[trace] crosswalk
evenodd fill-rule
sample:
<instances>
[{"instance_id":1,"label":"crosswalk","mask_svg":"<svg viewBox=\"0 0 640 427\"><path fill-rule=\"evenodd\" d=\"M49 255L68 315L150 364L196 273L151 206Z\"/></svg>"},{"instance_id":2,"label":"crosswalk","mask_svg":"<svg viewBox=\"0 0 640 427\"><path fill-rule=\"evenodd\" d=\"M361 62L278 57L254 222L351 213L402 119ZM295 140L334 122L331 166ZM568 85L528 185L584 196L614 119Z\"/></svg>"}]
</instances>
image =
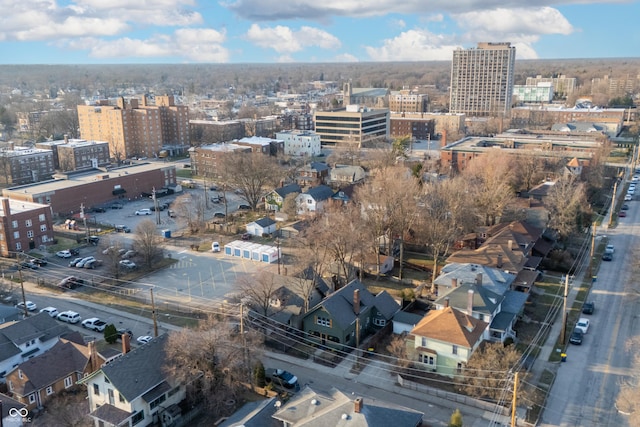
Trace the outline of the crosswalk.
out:
<instances>
[{"instance_id":1,"label":"crosswalk","mask_svg":"<svg viewBox=\"0 0 640 427\"><path fill-rule=\"evenodd\" d=\"M191 261L187 259L184 259L174 263L169 266L169 269L181 269L190 268L196 266L196 264Z\"/></svg>"}]
</instances>

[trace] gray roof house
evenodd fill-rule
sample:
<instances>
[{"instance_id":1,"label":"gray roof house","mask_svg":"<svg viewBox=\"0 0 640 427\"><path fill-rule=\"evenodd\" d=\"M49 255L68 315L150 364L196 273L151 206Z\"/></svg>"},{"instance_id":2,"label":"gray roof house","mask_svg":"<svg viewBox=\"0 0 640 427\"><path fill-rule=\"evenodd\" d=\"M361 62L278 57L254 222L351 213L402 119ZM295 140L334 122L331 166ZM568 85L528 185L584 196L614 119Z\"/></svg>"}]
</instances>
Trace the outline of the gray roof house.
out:
<instances>
[{"instance_id":1,"label":"gray roof house","mask_svg":"<svg viewBox=\"0 0 640 427\"><path fill-rule=\"evenodd\" d=\"M181 416L178 405L185 397L185 385L174 382L163 369L166 358L166 347L169 335L164 334L114 360L80 381L87 386L90 415L98 424L115 426L126 425L146 426L156 423L169 425Z\"/></svg>"},{"instance_id":2,"label":"gray roof house","mask_svg":"<svg viewBox=\"0 0 640 427\"><path fill-rule=\"evenodd\" d=\"M2 305L0 308L0 324L12 321L17 321L23 319L24 311L15 307L11 306L6 306Z\"/></svg>"},{"instance_id":3,"label":"gray roof house","mask_svg":"<svg viewBox=\"0 0 640 427\"><path fill-rule=\"evenodd\" d=\"M0 378L3 382L7 373L17 365L50 349L58 342L59 338L72 334L72 331L66 326L58 322L45 313L39 313L16 322L11 322L0 325Z\"/></svg>"},{"instance_id":4,"label":"gray roof house","mask_svg":"<svg viewBox=\"0 0 640 427\"><path fill-rule=\"evenodd\" d=\"M435 283L438 287L438 292L441 296L452 288L468 283L472 283L479 284L497 294L502 295L510 288L517 275L503 270L482 265L467 263L452 263L445 266L441 269L440 275L436 278Z\"/></svg>"},{"instance_id":5,"label":"gray roof house","mask_svg":"<svg viewBox=\"0 0 640 427\"><path fill-rule=\"evenodd\" d=\"M382 328L387 325L400 308L399 304L385 291L374 295L366 289L365 285L358 280L354 280L339 290L331 294L305 314L302 323L302 329L324 345L340 348L344 346L355 346L357 342L362 340L368 333Z\"/></svg>"},{"instance_id":6,"label":"gray roof house","mask_svg":"<svg viewBox=\"0 0 640 427\"><path fill-rule=\"evenodd\" d=\"M272 234L276 232L276 222L272 219L267 217L263 217L252 222L246 225L246 229L249 234L256 236L262 236L266 234Z\"/></svg>"},{"instance_id":7,"label":"gray roof house","mask_svg":"<svg viewBox=\"0 0 640 427\"><path fill-rule=\"evenodd\" d=\"M325 185L319 185L319 186L310 188L305 192L300 194L296 197L297 209L297 213L301 215L308 213L312 213L322 211L326 202L333 196L334 192L331 188Z\"/></svg>"},{"instance_id":8,"label":"gray roof house","mask_svg":"<svg viewBox=\"0 0 640 427\"><path fill-rule=\"evenodd\" d=\"M302 391L298 393L279 409L272 417L280 421L284 427L319 427L348 425L355 427L416 427L422 424L423 413L408 408L378 400L370 400L359 397L354 398L334 388L327 393L319 393L306 386Z\"/></svg>"},{"instance_id":9,"label":"gray roof house","mask_svg":"<svg viewBox=\"0 0 640 427\"><path fill-rule=\"evenodd\" d=\"M265 209L273 211L280 211L283 205L285 199L287 195L301 193L302 191L301 187L296 183L284 185L268 193L265 197Z\"/></svg>"},{"instance_id":10,"label":"gray roof house","mask_svg":"<svg viewBox=\"0 0 640 427\"><path fill-rule=\"evenodd\" d=\"M336 184L351 184L359 182L365 179L366 175L365 170L361 166L341 165L335 165L335 167L331 169L329 176L330 182Z\"/></svg>"}]
</instances>

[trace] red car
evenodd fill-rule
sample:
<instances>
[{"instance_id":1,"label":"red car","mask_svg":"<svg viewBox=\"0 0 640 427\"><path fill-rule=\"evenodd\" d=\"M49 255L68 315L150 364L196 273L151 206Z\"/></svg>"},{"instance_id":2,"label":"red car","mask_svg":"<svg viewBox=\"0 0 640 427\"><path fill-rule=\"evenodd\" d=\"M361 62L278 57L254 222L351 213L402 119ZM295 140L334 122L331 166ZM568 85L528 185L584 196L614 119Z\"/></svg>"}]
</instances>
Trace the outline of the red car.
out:
<instances>
[{"instance_id":1,"label":"red car","mask_svg":"<svg viewBox=\"0 0 640 427\"><path fill-rule=\"evenodd\" d=\"M619 217L626 217L627 215L625 211L620 211L619 213Z\"/></svg>"}]
</instances>

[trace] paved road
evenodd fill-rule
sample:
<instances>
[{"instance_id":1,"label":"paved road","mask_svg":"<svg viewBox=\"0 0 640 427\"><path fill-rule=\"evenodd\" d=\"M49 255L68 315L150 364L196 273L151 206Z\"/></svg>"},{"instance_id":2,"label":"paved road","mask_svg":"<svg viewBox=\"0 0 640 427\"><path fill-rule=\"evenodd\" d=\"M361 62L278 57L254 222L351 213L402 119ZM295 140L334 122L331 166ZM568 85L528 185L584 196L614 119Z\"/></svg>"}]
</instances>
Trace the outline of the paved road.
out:
<instances>
[{"instance_id":1,"label":"paved road","mask_svg":"<svg viewBox=\"0 0 640 427\"><path fill-rule=\"evenodd\" d=\"M626 416L619 414L614 406L619 389L619 381L629 374L631 355L624 350L626 341L640 332L640 326L636 319L640 304L640 300L629 290L633 282L634 246L640 232L640 202L634 200L630 205L627 218L621 218L619 227L606 231L610 243L615 245L616 251L612 262L603 262L598 273L598 278L592 289L590 297L596 304L596 312L590 317L591 325L582 346L569 345L567 362L562 364L559 370L542 418L541 426L571 426L616 427L629 425Z\"/></svg>"}]
</instances>

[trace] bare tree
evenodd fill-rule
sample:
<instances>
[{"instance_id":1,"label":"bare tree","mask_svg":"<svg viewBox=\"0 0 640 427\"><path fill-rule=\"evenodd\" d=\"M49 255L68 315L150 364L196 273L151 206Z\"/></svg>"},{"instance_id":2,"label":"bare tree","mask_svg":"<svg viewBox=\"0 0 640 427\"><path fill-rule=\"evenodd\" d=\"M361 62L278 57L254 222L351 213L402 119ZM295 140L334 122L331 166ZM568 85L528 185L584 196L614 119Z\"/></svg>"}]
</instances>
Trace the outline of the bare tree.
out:
<instances>
[{"instance_id":1,"label":"bare tree","mask_svg":"<svg viewBox=\"0 0 640 427\"><path fill-rule=\"evenodd\" d=\"M266 189L275 187L280 176L280 169L276 161L270 156L259 153L229 153L226 157L221 169L223 177L223 181L239 190L241 197L255 210L264 195Z\"/></svg>"},{"instance_id":2,"label":"bare tree","mask_svg":"<svg viewBox=\"0 0 640 427\"><path fill-rule=\"evenodd\" d=\"M584 207L589 205L586 201L585 185L574 175L570 174L566 174L556 181L549 192L548 196L545 201L550 216L549 227L557 232L561 239L565 239L572 233L578 230L578 225L580 224L579 217Z\"/></svg>"},{"instance_id":3,"label":"bare tree","mask_svg":"<svg viewBox=\"0 0 640 427\"><path fill-rule=\"evenodd\" d=\"M160 246L161 241L160 236L156 228L156 224L150 220L142 220L137 226L135 230L134 242L134 246L141 255L144 263L147 268L151 268L153 262L162 257L162 250Z\"/></svg>"},{"instance_id":4,"label":"bare tree","mask_svg":"<svg viewBox=\"0 0 640 427\"><path fill-rule=\"evenodd\" d=\"M90 427L94 425L93 421L88 415L89 409L86 397L86 388L84 392L74 391L64 391L54 394L47 403L45 411L39 416L33 419L31 423L34 427L43 426L76 427Z\"/></svg>"},{"instance_id":5,"label":"bare tree","mask_svg":"<svg viewBox=\"0 0 640 427\"><path fill-rule=\"evenodd\" d=\"M119 278L122 272L120 262L120 253L122 249L125 249L124 245L121 239L112 237L108 237L105 239L101 239L99 247L101 250L105 268L117 279Z\"/></svg>"},{"instance_id":6,"label":"bare tree","mask_svg":"<svg viewBox=\"0 0 640 427\"><path fill-rule=\"evenodd\" d=\"M192 193L188 194L185 194L176 198L172 205L177 217L177 222L183 226L188 228L191 234L195 234L202 228L204 228L204 214L206 210L206 205L205 200L202 194L197 194ZM226 211L226 197L224 200Z\"/></svg>"},{"instance_id":7,"label":"bare tree","mask_svg":"<svg viewBox=\"0 0 640 427\"><path fill-rule=\"evenodd\" d=\"M276 275L264 272L259 272L253 275L244 276L238 280L237 285L243 296L249 299L250 306L256 311L263 315L267 315L272 303L275 293L281 286L277 279Z\"/></svg>"},{"instance_id":8,"label":"bare tree","mask_svg":"<svg viewBox=\"0 0 640 427\"><path fill-rule=\"evenodd\" d=\"M514 182L515 187L527 191L539 183L545 178L545 159L533 155L529 153L524 153L514 156L514 169L515 173Z\"/></svg>"}]
</instances>

